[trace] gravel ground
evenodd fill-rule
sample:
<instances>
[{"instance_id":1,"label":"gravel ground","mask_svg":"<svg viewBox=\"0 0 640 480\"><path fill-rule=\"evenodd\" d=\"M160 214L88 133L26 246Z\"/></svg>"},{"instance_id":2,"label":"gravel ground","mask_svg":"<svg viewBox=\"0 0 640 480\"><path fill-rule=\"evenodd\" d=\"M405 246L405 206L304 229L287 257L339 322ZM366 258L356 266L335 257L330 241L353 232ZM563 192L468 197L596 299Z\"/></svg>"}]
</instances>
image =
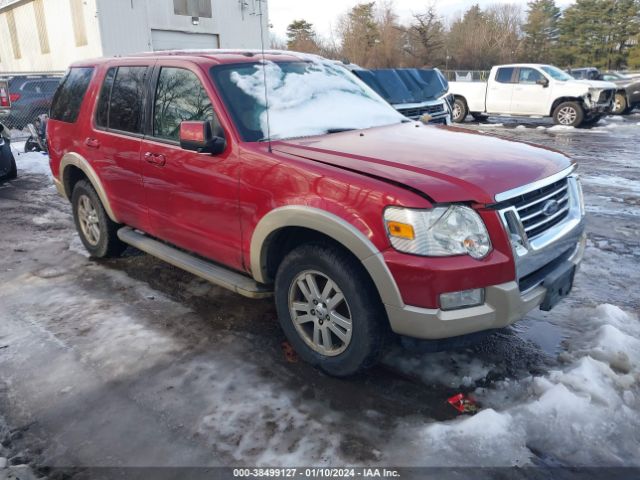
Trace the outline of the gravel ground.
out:
<instances>
[{"instance_id":1,"label":"gravel ground","mask_svg":"<svg viewBox=\"0 0 640 480\"><path fill-rule=\"evenodd\" d=\"M245 300L130 248L121 259L97 262L88 258L76 236L68 204L58 197L46 173L46 157L35 154L17 156L20 179L0 185L0 479L9 475L3 465L31 464L33 476L85 478L89 467L317 466L372 465L403 467L489 467L534 466L535 470L520 469L520 475L531 478L560 466L640 467L639 378L640 234L640 114L607 119L597 128L582 130L554 128L544 120L524 123L508 119L465 124L466 128L564 150L579 162L589 213L587 253L572 296L550 313L532 312L526 319L466 350L421 354L396 348L380 366L354 379L335 380L285 355L272 302ZM459 417L445 400L457 392L473 393L483 409L473 417Z\"/></svg>"}]
</instances>

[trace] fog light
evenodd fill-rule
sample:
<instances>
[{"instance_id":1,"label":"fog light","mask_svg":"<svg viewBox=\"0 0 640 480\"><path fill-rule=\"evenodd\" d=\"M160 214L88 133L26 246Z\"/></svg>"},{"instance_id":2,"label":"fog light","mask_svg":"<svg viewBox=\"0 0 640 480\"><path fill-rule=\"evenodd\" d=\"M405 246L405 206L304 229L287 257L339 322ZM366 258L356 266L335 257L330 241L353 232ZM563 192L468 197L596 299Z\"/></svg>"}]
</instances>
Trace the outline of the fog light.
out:
<instances>
[{"instance_id":1,"label":"fog light","mask_svg":"<svg viewBox=\"0 0 640 480\"><path fill-rule=\"evenodd\" d=\"M442 310L452 310L480 305L484 303L484 289L475 289L469 290L442 294L440 296L440 305Z\"/></svg>"}]
</instances>

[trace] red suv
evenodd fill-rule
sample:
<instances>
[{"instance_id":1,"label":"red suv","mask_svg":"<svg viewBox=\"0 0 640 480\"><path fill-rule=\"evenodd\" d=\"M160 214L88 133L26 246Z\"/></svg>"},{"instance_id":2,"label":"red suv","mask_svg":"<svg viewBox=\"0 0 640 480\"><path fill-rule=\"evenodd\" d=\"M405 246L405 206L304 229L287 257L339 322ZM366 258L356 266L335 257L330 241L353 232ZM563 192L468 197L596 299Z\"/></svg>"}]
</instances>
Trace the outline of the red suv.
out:
<instances>
[{"instance_id":1,"label":"red suv","mask_svg":"<svg viewBox=\"0 0 640 480\"><path fill-rule=\"evenodd\" d=\"M404 118L344 67L318 57L286 52L176 51L82 62L72 65L54 98L48 132L52 173L59 192L71 201L78 233L92 257L118 256L128 244L250 298L275 297L279 320L288 339L304 359L333 375L348 375L376 363L391 333L421 339L447 338L508 326L534 308L550 309L569 292L583 251L584 205L574 163L558 152L457 128L424 125Z\"/></svg>"}]
</instances>

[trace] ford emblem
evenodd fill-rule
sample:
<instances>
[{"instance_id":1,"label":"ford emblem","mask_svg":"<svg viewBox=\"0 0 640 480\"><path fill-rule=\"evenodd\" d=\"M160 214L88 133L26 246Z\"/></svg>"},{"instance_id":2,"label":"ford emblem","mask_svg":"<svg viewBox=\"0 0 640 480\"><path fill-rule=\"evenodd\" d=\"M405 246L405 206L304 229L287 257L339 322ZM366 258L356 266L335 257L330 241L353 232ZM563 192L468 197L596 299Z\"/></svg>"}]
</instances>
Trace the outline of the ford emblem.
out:
<instances>
[{"instance_id":1,"label":"ford emblem","mask_svg":"<svg viewBox=\"0 0 640 480\"><path fill-rule=\"evenodd\" d=\"M559 211L560 207L560 205L557 200L552 199L545 203L545 204L542 209L542 214L543 214L548 217L553 215Z\"/></svg>"}]
</instances>

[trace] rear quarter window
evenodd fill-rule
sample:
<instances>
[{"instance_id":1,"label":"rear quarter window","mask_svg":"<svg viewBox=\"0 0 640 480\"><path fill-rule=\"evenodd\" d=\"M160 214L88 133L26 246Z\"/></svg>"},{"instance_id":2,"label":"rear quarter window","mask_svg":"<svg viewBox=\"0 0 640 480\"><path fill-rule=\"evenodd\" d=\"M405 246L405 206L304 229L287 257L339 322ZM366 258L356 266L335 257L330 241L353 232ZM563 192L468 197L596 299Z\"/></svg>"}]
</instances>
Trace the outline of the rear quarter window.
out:
<instances>
[{"instance_id":1,"label":"rear quarter window","mask_svg":"<svg viewBox=\"0 0 640 480\"><path fill-rule=\"evenodd\" d=\"M85 67L81 68L71 68L69 72L62 81L54 97L51 108L51 119L69 123L75 123L77 119L83 100L88 88L94 71L93 67Z\"/></svg>"},{"instance_id":2,"label":"rear quarter window","mask_svg":"<svg viewBox=\"0 0 640 480\"><path fill-rule=\"evenodd\" d=\"M496 81L500 83L513 83L512 78L513 78L514 68L508 67L510 68L499 68L496 75Z\"/></svg>"}]
</instances>

